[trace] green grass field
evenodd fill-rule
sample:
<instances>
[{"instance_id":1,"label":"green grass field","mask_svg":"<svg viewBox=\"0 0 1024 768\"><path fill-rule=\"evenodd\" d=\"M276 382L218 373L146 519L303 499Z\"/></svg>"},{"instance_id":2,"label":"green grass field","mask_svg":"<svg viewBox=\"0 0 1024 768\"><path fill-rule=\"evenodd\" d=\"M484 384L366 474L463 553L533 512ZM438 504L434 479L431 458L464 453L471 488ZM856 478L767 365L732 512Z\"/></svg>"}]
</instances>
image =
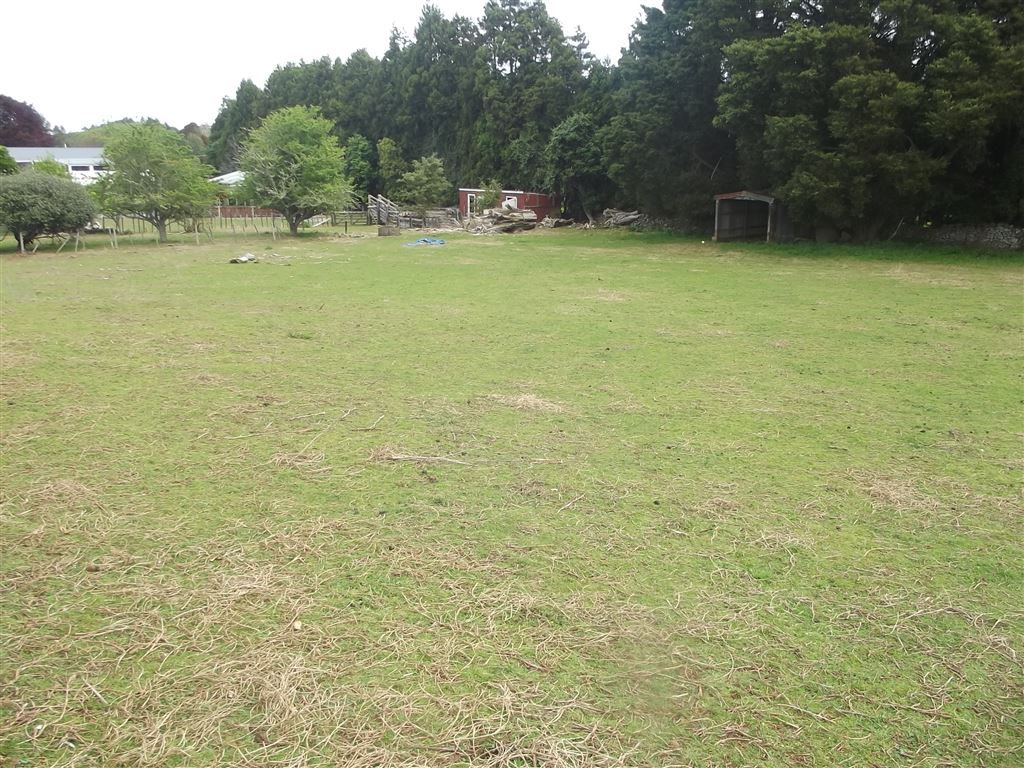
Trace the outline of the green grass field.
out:
<instances>
[{"instance_id":1,"label":"green grass field","mask_svg":"<svg viewBox=\"0 0 1024 768\"><path fill-rule=\"evenodd\" d=\"M539 768L599 766L1019 766L1024 760L1024 519L1022 513L1024 259L1008 256L901 248L727 246L655 235L558 230L505 238L454 237L442 248L404 248L405 238L220 238L204 244L92 246L83 253L2 256L2 490L0 766L441 766ZM248 249L262 258L251 266L225 263Z\"/></svg>"}]
</instances>

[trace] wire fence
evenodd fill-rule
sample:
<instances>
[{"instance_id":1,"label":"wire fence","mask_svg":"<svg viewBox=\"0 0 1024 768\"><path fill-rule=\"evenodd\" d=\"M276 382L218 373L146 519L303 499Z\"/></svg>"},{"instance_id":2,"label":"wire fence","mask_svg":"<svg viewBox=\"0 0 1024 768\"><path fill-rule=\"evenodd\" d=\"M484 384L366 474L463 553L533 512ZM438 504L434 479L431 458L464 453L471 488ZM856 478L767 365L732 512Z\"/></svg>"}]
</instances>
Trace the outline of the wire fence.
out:
<instances>
[{"instance_id":1,"label":"wire fence","mask_svg":"<svg viewBox=\"0 0 1024 768\"><path fill-rule=\"evenodd\" d=\"M185 234L200 237L210 237L218 233L243 234L287 234L289 227L286 219L274 210L244 206L219 206L210 210L209 215L194 218L185 222L172 222L168 228L168 234ZM102 215L97 217L89 231L103 233L113 237L157 237L157 229L149 222L127 217L113 217ZM313 217L302 224L300 228L312 230L322 226L343 227L366 225L366 211L338 211L322 216Z\"/></svg>"}]
</instances>

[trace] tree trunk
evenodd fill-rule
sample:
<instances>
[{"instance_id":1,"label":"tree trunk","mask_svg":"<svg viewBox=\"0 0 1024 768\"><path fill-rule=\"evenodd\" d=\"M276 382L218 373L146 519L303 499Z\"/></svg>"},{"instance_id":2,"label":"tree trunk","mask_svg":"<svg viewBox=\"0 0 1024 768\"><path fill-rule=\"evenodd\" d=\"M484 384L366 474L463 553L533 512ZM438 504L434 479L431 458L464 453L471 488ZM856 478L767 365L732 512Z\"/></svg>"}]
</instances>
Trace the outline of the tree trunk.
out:
<instances>
[{"instance_id":1,"label":"tree trunk","mask_svg":"<svg viewBox=\"0 0 1024 768\"><path fill-rule=\"evenodd\" d=\"M154 223L157 230L159 243L168 243L167 232L167 223L163 220L160 220Z\"/></svg>"},{"instance_id":2,"label":"tree trunk","mask_svg":"<svg viewBox=\"0 0 1024 768\"><path fill-rule=\"evenodd\" d=\"M288 217L288 221L290 232L292 236L298 236L298 231L299 225L302 220L298 214L293 214Z\"/></svg>"}]
</instances>

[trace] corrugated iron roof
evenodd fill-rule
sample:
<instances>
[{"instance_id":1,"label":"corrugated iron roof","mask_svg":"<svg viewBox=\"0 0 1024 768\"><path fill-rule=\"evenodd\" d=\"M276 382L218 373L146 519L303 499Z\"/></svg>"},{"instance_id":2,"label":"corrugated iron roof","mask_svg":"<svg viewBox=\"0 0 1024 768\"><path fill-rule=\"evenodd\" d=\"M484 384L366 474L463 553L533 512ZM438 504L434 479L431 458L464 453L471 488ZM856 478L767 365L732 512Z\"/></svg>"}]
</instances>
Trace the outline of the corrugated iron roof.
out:
<instances>
[{"instance_id":1,"label":"corrugated iron roof","mask_svg":"<svg viewBox=\"0 0 1024 768\"><path fill-rule=\"evenodd\" d=\"M719 194L714 196L714 200L726 200L730 199L747 200L769 203L775 202L775 197L764 193L756 192L745 190L735 192Z\"/></svg>"}]
</instances>

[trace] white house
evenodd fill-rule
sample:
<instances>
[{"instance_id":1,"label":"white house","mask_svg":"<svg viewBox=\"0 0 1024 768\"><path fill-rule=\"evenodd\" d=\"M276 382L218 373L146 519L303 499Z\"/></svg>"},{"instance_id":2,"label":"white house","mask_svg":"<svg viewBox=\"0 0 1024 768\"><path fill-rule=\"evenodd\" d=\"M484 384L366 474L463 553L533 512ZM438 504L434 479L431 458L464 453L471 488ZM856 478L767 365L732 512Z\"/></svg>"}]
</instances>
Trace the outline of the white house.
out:
<instances>
[{"instance_id":1,"label":"white house","mask_svg":"<svg viewBox=\"0 0 1024 768\"><path fill-rule=\"evenodd\" d=\"M12 158L20 168L28 167L41 160L51 158L66 166L73 180L84 185L90 184L100 177L106 169L102 147L6 147Z\"/></svg>"}]
</instances>

